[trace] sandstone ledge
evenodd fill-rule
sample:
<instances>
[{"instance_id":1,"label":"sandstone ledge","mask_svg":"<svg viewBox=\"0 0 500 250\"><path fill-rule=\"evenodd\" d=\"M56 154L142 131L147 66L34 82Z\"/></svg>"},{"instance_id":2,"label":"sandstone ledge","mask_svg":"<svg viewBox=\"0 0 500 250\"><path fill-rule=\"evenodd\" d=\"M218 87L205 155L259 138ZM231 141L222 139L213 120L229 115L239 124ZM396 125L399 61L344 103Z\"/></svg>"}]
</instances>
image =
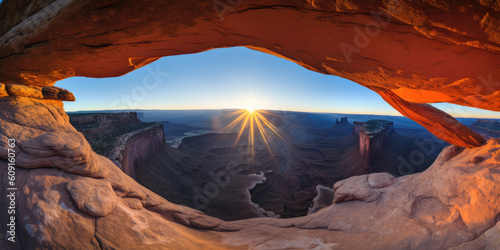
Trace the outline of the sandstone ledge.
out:
<instances>
[{"instance_id":1,"label":"sandstone ledge","mask_svg":"<svg viewBox=\"0 0 500 250\"><path fill-rule=\"evenodd\" d=\"M6 84L0 83L0 98L11 96L14 97L25 97L37 99L42 100L71 101L75 101L76 99L72 93L65 89L59 87L51 86L43 87L23 85L24 84Z\"/></svg>"}]
</instances>

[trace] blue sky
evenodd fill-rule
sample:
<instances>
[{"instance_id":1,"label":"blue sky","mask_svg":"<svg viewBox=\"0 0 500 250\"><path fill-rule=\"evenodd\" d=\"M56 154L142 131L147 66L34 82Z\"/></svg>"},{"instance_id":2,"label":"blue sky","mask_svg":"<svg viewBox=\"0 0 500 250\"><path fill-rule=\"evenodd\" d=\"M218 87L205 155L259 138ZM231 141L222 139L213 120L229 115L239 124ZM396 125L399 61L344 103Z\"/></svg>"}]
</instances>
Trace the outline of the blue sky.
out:
<instances>
[{"instance_id":1,"label":"blue sky","mask_svg":"<svg viewBox=\"0 0 500 250\"><path fill-rule=\"evenodd\" d=\"M66 103L65 107L67 111L116 109L201 109L246 108L322 112L400 115L377 94L362 86L342 78L313 72L287 60L263 53L244 48L224 48L196 54L166 57L121 77L97 79L93 78L75 77L59 81L56 85L67 89L74 93L77 99L76 103ZM485 117L500 118L500 113L448 104L434 104L439 108L457 117Z\"/></svg>"}]
</instances>

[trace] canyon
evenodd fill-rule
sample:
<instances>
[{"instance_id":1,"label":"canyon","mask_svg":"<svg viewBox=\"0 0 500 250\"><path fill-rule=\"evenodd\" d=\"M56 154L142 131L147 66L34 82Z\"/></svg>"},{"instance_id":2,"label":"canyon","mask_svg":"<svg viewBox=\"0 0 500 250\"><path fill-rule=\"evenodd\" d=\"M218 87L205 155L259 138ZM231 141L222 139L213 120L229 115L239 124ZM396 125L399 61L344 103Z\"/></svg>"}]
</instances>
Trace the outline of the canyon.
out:
<instances>
[{"instance_id":1,"label":"canyon","mask_svg":"<svg viewBox=\"0 0 500 250\"><path fill-rule=\"evenodd\" d=\"M75 127L80 132L82 132L90 144L93 150L101 155L106 156L128 175L135 179L139 162L143 161L163 148L165 144L165 139L163 125L159 123L144 123L138 119L137 111L127 113L75 113L69 115L71 125Z\"/></svg>"},{"instance_id":2,"label":"canyon","mask_svg":"<svg viewBox=\"0 0 500 250\"><path fill-rule=\"evenodd\" d=\"M314 248L339 249L500 249L500 237L500 139L484 137L428 103L444 102L500 112L500 5L498 1L400 0L375 1L273 0L238 1L215 6L213 1L190 1L4 0L0 5L0 135L1 207L13 206L5 198L14 193L15 215L7 215L4 208L0 213L2 229L11 221L16 222L15 243L2 236L1 242L6 249L242 249ZM243 46L291 60L308 69L349 79L374 91L403 115L419 123L437 137L451 144L434 153L439 155L428 169L422 172L398 177L383 167L398 165L398 155L383 154L372 169L387 173L367 173L361 158L355 134L341 141L349 149L338 166L332 168L331 157L338 157L337 140L297 141L289 159L276 159L279 164L296 159L295 164L288 164L287 173L307 177L313 166L323 170L315 174L337 177L323 186L334 189L333 203L305 216L290 218L255 218L230 221L222 220L195 209L176 204L183 197L168 197L154 181L146 188L124 172L146 183L153 178L162 177L165 185L192 187L181 171L198 178L206 179L195 169L215 151L216 161L233 152L227 147L233 139L229 133L210 148L200 146L215 140L213 134L189 139L176 150L157 144L146 150L156 151L155 156L143 161L141 155L148 152L124 147L121 164L132 166L121 169L109 159L93 151L85 136L72 127L62 101L75 101L75 97L67 90L54 86L58 80L78 76L103 78L122 75L155 61L160 57L201 52L212 48ZM288 186L260 183L261 194L277 194L274 202L262 207L280 214L280 195ZM232 170L259 170L241 154L241 165L203 165L216 174L223 170L233 176ZM122 140L128 144L145 145L141 138L159 139L164 131L158 126L136 137L132 134ZM386 145L395 151L407 138L393 134ZM335 126L309 133L338 135ZM273 162L267 150L261 150L262 159ZM141 162L147 162L150 172L139 171ZM173 170L162 170L161 162L170 162ZM201 151L203 158L190 157L194 149ZM244 181L258 182L264 174ZM234 210L239 213L251 213L256 210ZM406 150L407 157L418 154ZM292 124L289 131L300 131Z\"/></svg>"},{"instance_id":3,"label":"canyon","mask_svg":"<svg viewBox=\"0 0 500 250\"><path fill-rule=\"evenodd\" d=\"M238 111L221 110L208 116L204 114L190 115L184 111L168 111L162 116L153 111L142 111L143 117L151 123L161 121L166 125L165 138L173 138L171 129L182 131L176 135L183 138L179 145L174 139L168 147L160 136L149 136L144 130L154 133L157 125L120 135L112 154L104 154L136 181L169 201L203 211L207 214L225 220L236 220L260 217L275 217L288 218L308 215L315 200L322 200L317 191L322 190L325 196L333 195L332 187L335 182L356 175L378 172L387 172L397 176L420 172L430 166L446 143L435 141L429 133L413 127L395 129L392 122L377 120L349 123L348 117L342 117L340 122L335 121L331 115L299 112L267 111L261 114L271 122L281 136L287 138L286 143L275 135L269 138L269 149L262 144L260 132L256 132L256 144L250 147L245 139L235 146L238 137L248 138L249 130L237 135L241 128L237 126L230 130L226 129L235 118L227 115ZM114 120L106 126L92 129L111 134L106 127L118 128L140 122L133 113L83 114L70 114L70 120L89 120L84 117L100 117L99 120ZM201 135L183 136L183 131L200 129L189 124L213 124L219 125L209 129L217 132ZM84 126L71 123L85 135L93 149L99 146L100 138L88 135L88 122ZM140 156L131 155L126 162L116 161L117 155L123 155L126 148L141 152ZM141 140L120 140L124 137L129 138L130 133ZM423 156L416 161L412 158L416 152ZM177 123L164 122L170 118ZM398 126L404 127L406 123L399 122ZM332 203L333 198L329 202L323 201L323 205ZM117 139L108 138L104 141L113 141ZM185 119L188 124L180 124Z\"/></svg>"},{"instance_id":4,"label":"canyon","mask_svg":"<svg viewBox=\"0 0 500 250\"><path fill-rule=\"evenodd\" d=\"M471 128L484 137L489 139L494 138L500 138L500 121L489 120L479 119L478 121L470 126Z\"/></svg>"}]
</instances>

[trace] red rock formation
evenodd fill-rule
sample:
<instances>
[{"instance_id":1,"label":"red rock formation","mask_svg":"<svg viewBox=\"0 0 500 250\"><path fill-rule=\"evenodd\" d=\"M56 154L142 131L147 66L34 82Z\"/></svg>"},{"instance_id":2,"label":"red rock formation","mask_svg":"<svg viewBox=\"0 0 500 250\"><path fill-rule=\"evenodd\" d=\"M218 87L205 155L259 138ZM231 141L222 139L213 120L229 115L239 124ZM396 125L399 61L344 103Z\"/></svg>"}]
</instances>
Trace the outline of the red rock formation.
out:
<instances>
[{"instance_id":1,"label":"red rock formation","mask_svg":"<svg viewBox=\"0 0 500 250\"><path fill-rule=\"evenodd\" d=\"M451 116L446 113L427 104L423 104L409 103L398 96L391 91L382 91L378 90L377 92L382 96L382 98L402 114L407 117L414 120L439 138L456 145L464 147L478 146L482 144L484 141L483 137L478 134L459 122Z\"/></svg>"},{"instance_id":2,"label":"red rock formation","mask_svg":"<svg viewBox=\"0 0 500 250\"><path fill-rule=\"evenodd\" d=\"M381 156L383 151L384 145L388 141L391 134L394 130L393 122L386 121L380 120L373 120L366 122L354 122L353 127L353 132L359 139L358 145L360 153L362 157L362 165L367 169Z\"/></svg>"},{"instance_id":3,"label":"red rock formation","mask_svg":"<svg viewBox=\"0 0 500 250\"><path fill-rule=\"evenodd\" d=\"M500 15L498 2L481 0L453 1L404 0L374 1L358 0L333 2L321 0L315 1L295 0L283 2L276 0L233 1L231 5L214 0L165 2L149 0L135 1L91 0L81 4L74 1L24 1L4 0L0 10L5 20L0 27L0 81L48 87L58 80L73 76L106 77L122 75L147 64L162 56L193 53L219 47L243 46L286 58L314 71L341 76L368 87L389 91L402 100L416 104L436 102L445 102L491 110L500 111L500 33L499 29ZM454 127L449 122L440 124L448 131L437 136L451 143L464 146L477 146L483 140L469 130ZM435 112L428 109L420 109L431 117ZM418 121L419 117L411 115L412 119ZM443 121L430 120L431 124Z\"/></svg>"},{"instance_id":4,"label":"red rock formation","mask_svg":"<svg viewBox=\"0 0 500 250\"><path fill-rule=\"evenodd\" d=\"M10 96L26 97L38 99L43 99L65 101L75 101L75 98L73 94L67 90L58 87L50 86L41 88L36 86L30 86L19 84L4 84L0 83L0 98Z\"/></svg>"},{"instance_id":5,"label":"red rock formation","mask_svg":"<svg viewBox=\"0 0 500 250\"><path fill-rule=\"evenodd\" d=\"M335 126L336 125L350 124L348 122L348 118L346 117L341 117L341 118L340 122L337 117L336 122Z\"/></svg>"},{"instance_id":6,"label":"red rock formation","mask_svg":"<svg viewBox=\"0 0 500 250\"><path fill-rule=\"evenodd\" d=\"M63 249L102 249L106 248L127 249L143 249L146 245L152 249L191 248L207 247L216 249L225 247L217 236L197 232L180 224L186 224L200 228L214 228L221 224L218 220L204 215L200 212L170 203L135 182L108 159L93 152L83 136L72 127L60 101L34 99L23 97L9 97L0 99L1 110L0 115L0 159L0 171L7 173L8 163L7 138L16 138L15 178L16 196L16 243L11 242L2 236L2 245L10 249L38 248ZM0 214L0 222L4 225L9 217L4 209ZM0 178L0 186L7 187L9 182L8 178ZM0 199L1 207L7 207L7 199ZM9 191L4 187L0 192L5 198Z\"/></svg>"}]
</instances>

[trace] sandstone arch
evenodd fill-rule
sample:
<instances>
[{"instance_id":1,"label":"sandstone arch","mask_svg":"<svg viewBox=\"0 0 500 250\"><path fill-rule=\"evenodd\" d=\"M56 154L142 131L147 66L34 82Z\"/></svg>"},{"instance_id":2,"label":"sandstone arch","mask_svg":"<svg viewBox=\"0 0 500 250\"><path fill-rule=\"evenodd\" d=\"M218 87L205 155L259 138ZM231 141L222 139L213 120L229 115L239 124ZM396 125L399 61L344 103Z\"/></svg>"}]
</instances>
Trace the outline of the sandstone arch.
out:
<instances>
[{"instance_id":1,"label":"sandstone arch","mask_svg":"<svg viewBox=\"0 0 500 250\"><path fill-rule=\"evenodd\" d=\"M168 1L68 0L4 0L0 6L0 81L7 84L18 83L43 87L52 85L58 80L73 76L108 77L121 75L164 56L198 52L217 47L244 46L287 58L315 71L345 77L376 91L397 109L428 127L438 126L445 133L440 136L458 145L477 146L482 139L449 117L424 103L445 102L499 111L499 19L499 1L403 0L368 1L364 0L253 0L228 2L207 0ZM389 186L368 183L374 176L353 177L336 185L337 192L357 200L335 204L311 216L286 220L262 218L233 222L224 222L188 208L170 203L133 181L107 159L94 153L84 138L70 125L60 100L74 100L70 93L58 88L41 89L15 86L22 95L0 98L0 170L6 171L8 164L6 138L17 138L18 236L20 240L13 245L2 236L2 243L12 249L35 248L70 248L101 249L242 248L316 247L361 248L457 248L461 249L498 248L500 206L496 199L499 195L500 140L494 139L479 147L464 149L454 146L447 147L427 172L397 179ZM370 43L355 42L368 24ZM221 17L214 8L214 3L224 3L227 8ZM391 13L378 19L372 15L372 11ZM7 187L7 178L0 178L0 186ZM8 218L1 214L0 221L5 226ZM9 192L2 187L0 194L6 198ZM4 97L4 86L0 84L0 96ZM2 207L8 202L1 198Z\"/></svg>"},{"instance_id":2,"label":"sandstone arch","mask_svg":"<svg viewBox=\"0 0 500 250\"><path fill-rule=\"evenodd\" d=\"M7 21L2 26L3 35L0 41L0 81L42 86L52 85L58 80L73 76L108 77L122 75L163 56L192 53L220 47L243 46L286 58L314 71L341 76L381 93L389 93L402 101L387 101L398 110L410 108L430 119L425 119L407 112L402 113L418 122L442 139L457 145L467 147L479 145L485 140L442 112L422 103L445 102L496 111L500 111L500 60L499 4L494 1L420 1L390 0L375 2L358 0L332 2L324 0L262 1L151 1L98 1L94 0L78 1L67 0L49 1L13 1L5 0L0 11ZM434 130L436 126L444 128L440 134Z\"/></svg>"}]
</instances>

